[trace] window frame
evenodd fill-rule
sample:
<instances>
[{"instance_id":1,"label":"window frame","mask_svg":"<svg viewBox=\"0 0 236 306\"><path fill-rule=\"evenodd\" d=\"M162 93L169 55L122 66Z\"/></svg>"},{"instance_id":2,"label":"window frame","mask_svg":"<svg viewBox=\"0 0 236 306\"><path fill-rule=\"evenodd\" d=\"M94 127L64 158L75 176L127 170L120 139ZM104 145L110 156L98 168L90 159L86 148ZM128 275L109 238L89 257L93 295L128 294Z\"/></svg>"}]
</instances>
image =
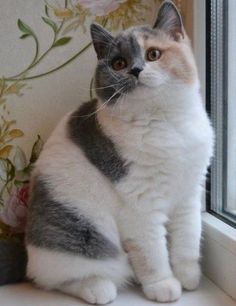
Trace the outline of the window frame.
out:
<instances>
[{"instance_id":1,"label":"window frame","mask_svg":"<svg viewBox=\"0 0 236 306\"><path fill-rule=\"evenodd\" d=\"M214 127L216 135L215 152L215 158L213 158L206 184L206 211L233 227L236 228L236 221L235 216L225 209L227 206L227 191L228 165L227 154L224 149L228 147L228 138L227 134L228 120L228 58L224 55L228 53L228 26L228 0L208 0L205 7L206 11L206 108ZM217 39L212 39L212 31L215 31L217 35ZM215 19L215 23L212 25L212 14ZM219 23L217 19L222 19L224 23ZM217 4L220 6L216 8Z\"/></svg>"},{"instance_id":2,"label":"window frame","mask_svg":"<svg viewBox=\"0 0 236 306\"><path fill-rule=\"evenodd\" d=\"M224 222L222 217L220 220L214 213L209 212L207 207L209 199L209 194L203 192L202 207L202 251L202 257L201 261L202 265L203 273L230 296L236 300L236 284L235 280L236 266L236 229ZM209 96L209 91L208 87L209 81L209 75L207 71L209 68L209 48L208 44L210 31L206 16L209 12L209 4L210 0L194 0L193 22L194 24L193 47L198 68L201 85L201 91L204 103L205 103ZM209 103L206 107L209 113Z\"/></svg>"}]
</instances>

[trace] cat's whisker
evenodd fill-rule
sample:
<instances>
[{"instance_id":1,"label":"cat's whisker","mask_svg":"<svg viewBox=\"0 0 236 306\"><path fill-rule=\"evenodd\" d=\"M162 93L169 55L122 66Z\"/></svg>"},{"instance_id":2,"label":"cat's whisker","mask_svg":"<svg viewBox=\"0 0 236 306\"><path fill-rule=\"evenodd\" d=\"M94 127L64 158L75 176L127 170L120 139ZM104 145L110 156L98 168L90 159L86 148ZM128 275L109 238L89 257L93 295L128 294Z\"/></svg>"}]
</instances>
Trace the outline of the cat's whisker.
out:
<instances>
[{"instance_id":1,"label":"cat's whisker","mask_svg":"<svg viewBox=\"0 0 236 306\"><path fill-rule=\"evenodd\" d=\"M107 88L112 87L114 87L121 84L122 82L126 80L126 77L119 79L117 82L107 86L99 87L94 87L94 90L97 90L98 88L98 90Z\"/></svg>"},{"instance_id":2,"label":"cat's whisker","mask_svg":"<svg viewBox=\"0 0 236 306\"><path fill-rule=\"evenodd\" d=\"M77 88L78 90L83 91L87 93L88 90L96 91L97 90L102 90L108 88L114 88L119 85L123 82L125 78L123 79L122 79L117 82L106 86L95 87L89 88L91 87L78 87L77 85Z\"/></svg>"},{"instance_id":3,"label":"cat's whisker","mask_svg":"<svg viewBox=\"0 0 236 306\"><path fill-rule=\"evenodd\" d=\"M119 93L124 89L124 86L122 87L116 91L115 91L113 95L103 103L102 103L100 107L96 109L97 110L93 112L88 114L89 115L77 116L75 117L88 118L94 115L105 108L106 105L111 101L113 97Z\"/></svg>"},{"instance_id":4,"label":"cat's whisker","mask_svg":"<svg viewBox=\"0 0 236 306\"><path fill-rule=\"evenodd\" d=\"M127 92L125 91L123 94L122 98L119 102L118 100L119 106L120 116L122 113L122 107L126 100L127 96Z\"/></svg>"}]
</instances>

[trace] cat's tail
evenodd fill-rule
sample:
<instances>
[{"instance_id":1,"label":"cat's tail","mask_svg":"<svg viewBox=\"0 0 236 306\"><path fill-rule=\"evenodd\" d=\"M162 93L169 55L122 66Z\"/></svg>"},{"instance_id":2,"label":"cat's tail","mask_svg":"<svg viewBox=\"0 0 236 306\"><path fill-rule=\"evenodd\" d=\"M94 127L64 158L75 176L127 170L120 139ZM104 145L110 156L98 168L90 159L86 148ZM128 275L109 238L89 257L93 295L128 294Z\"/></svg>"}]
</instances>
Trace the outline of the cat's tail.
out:
<instances>
[{"instance_id":1,"label":"cat's tail","mask_svg":"<svg viewBox=\"0 0 236 306\"><path fill-rule=\"evenodd\" d=\"M2 285L19 282L25 279L26 273L27 256L26 249L23 243L16 241L12 240L0 239L0 285Z\"/></svg>"}]
</instances>

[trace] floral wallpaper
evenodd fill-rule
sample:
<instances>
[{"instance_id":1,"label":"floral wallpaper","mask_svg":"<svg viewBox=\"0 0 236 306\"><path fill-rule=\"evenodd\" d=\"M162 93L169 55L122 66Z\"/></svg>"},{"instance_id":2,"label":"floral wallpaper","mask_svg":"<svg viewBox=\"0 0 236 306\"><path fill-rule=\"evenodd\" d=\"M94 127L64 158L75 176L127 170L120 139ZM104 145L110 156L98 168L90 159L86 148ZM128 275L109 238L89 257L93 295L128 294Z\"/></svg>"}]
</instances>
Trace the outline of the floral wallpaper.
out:
<instances>
[{"instance_id":1,"label":"floral wallpaper","mask_svg":"<svg viewBox=\"0 0 236 306\"><path fill-rule=\"evenodd\" d=\"M15 31L18 36L19 43L31 41L31 45L27 44L26 48L31 48L31 55L26 57L25 66L9 74L8 67L12 70L21 57L16 57L6 65L5 71L1 75L1 67L2 61L0 61L0 237L16 237L21 238L24 231L27 210L28 192L30 173L42 149L43 144L54 125L46 132L46 137L42 137L40 131L43 127L43 123L39 124L36 129L34 124L25 131L19 123L23 119L27 122L29 116L34 115L34 110L28 113L25 98L39 93L34 88L35 84L46 78L48 82L53 81L54 75L61 73L61 81L65 88L69 81L63 72L68 67L75 63L79 68L82 55L88 53L91 43L88 30L90 23L94 21L104 26L111 31L117 31L139 23L151 23L150 14L157 7L158 1L124 0L100 0L94 1L90 0L38 1L34 0L35 8L40 9L38 13L33 16L45 24L51 32L47 31L43 37L43 43L39 27L34 26L26 19L32 10L24 11L23 1L15 1L16 8L23 12L24 18L17 16L17 11L9 16L15 25ZM93 96L92 79L91 74L86 87L88 97ZM57 52L57 58L56 65L40 65L46 60L50 61ZM12 10L13 2L11 1L1 9L2 3L0 5L1 12ZM57 107L64 103L66 93L62 99L58 99ZM82 97L72 104L74 109L82 101ZM71 51L66 56L60 50L66 48ZM76 46L71 43L76 37L80 43ZM47 101L41 100L41 110L45 107ZM11 104L20 102L21 106L17 109ZM90 66L90 58L82 57ZM47 41L47 48L40 45ZM73 108L68 104L67 112ZM14 50L10 49L6 52L10 54ZM74 73L69 77L76 78ZM84 37L86 37L86 43L82 41ZM1 33L0 39L6 34ZM6 35L11 39L11 34ZM29 124L33 121L31 117ZM0 23L5 23L1 19ZM54 121L59 120L59 116Z\"/></svg>"},{"instance_id":2,"label":"floral wallpaper","mask_svg":"<svg viewBox=\"0 0 236 306\"><path fill-rule=\"evenodd\" d=\"M91 42L89 34L89 24L94 21L105 26L110 32L125 29L132 25L146 23L153 23L160 1L156 0L50 0L35 0L27 1L28 7L24 7L24 1L1 1L0 6L1 12L6 12L5 19L1 17L0 26L0 44L3 39L4 51L0 57L0 238L15 239L22 239L25 225L27 209L29 180L31 171L49 134L59 119L65 112L77 107L79 103L93 96L93 81L92 77L96 59L91 47ZM11 31L5 31L4 25L11 27Z\"/></svg>"}]
</instances>

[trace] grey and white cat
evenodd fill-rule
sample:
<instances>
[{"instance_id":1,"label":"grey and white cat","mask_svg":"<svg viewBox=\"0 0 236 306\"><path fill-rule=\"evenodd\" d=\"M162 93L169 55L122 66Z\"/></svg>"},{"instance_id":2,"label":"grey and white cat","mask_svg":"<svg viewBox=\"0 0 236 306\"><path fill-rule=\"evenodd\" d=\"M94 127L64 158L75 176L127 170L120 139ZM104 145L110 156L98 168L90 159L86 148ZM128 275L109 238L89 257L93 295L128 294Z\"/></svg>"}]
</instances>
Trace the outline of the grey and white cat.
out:
<instances>
[{"instance_id":1,"label":"grey and white cat","mask_svg":"<svg viewBox=\"0 0 236 306\"><path fill-rule=\"evenodd\" d=\"M192 290L198 286L200 277L199 256L201 230L200 205L206 170L213 152L213 132L200 96L198 75L190 44L177 9L171 1L165 1L160 8L154 27L144 26L130 28L114 37L99 25L91 24L91 33L98 60L95 76L97 99L85 103L76 111L66 115L58 125L46 143L34 170L31 183L31 196L26 238L28 257L27 276L44 289L57 289L93 304L106 304L115 299L118 289L134 279L140 284L147 298L161 302L173 301L180 298L182 289Z\"/></svg>"}]
</instances>

